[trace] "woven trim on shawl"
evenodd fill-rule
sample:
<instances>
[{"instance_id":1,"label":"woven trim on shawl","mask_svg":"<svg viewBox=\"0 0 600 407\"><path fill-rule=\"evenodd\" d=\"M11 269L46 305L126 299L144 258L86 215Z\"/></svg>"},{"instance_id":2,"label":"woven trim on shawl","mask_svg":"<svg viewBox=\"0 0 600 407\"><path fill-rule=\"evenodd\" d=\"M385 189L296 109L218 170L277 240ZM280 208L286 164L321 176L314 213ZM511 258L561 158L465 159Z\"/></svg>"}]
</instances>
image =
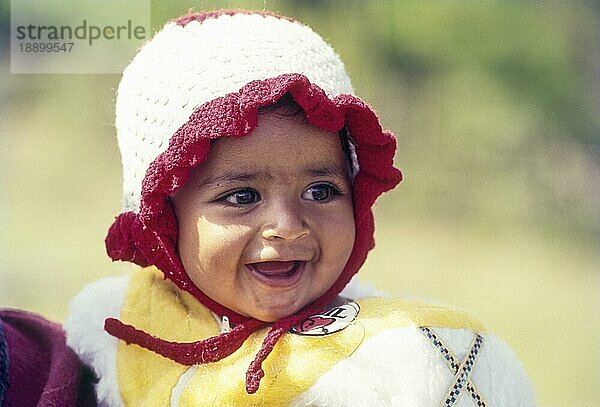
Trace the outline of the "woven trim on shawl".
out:
<instances>
[{"instance_id":1,"label":"woven trim on shawl","mask_svg":"<svg viewBox=\"0 0 600 407\"><path fill-rule=\"evenodd\" d=\"M441 353L447 365L454 375L454 378L445 398L440 404L441 406L450 407L457 401L463 389L466 389L472 400L478 407L487 407L487 403L475 385L470 379L469 376L472 372L475 361L483 342L483 338L480 334L476 333L468 352L463 362L456 358L445 343L439 338L431 328L422 326L418 328L431 342L436 349Z\"/></svg>"}]
</instances>

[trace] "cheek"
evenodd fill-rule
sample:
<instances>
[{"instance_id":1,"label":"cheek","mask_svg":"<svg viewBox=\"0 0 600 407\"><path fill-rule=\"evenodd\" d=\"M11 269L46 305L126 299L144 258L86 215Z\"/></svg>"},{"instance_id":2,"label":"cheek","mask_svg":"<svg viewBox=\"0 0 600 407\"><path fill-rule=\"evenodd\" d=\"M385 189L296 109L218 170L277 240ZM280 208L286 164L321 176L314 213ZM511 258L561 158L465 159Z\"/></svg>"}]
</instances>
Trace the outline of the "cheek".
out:
<instances>
[{"instance_id":1,"label":"cheek","mask_svg":"<svg viewBox=\"0 0 600 407\"><path fill-rule=\"evenodd\" d=\"M345 265L352 251L354 245L355 239L355 228L354 219L352 216L350 219L346 219L344 227L339 230L337 235L341 237L336 240L339 246L338 251L340 254L340 261Z\"/></svg>"},{"instance_id":2,"label":"cheek","mask_svg":"<svg viewBox=\"0 0 600 407\"><path fill-rule=\"evenodd\" d=\"M204 218L200 218L197 223L196 237L197 241L197 251L198 261L202 264L210 265L234 262L237 262L242 255L248 240L249 228L239 225L223 225L210 222Z\"/></svg>"},{"instance_id":3,"label":"cheek","mask_svg":"<svg viewBox=\"0 0 600 407\"><path fill-rule=\"evenodd\" d=\"M345 265L352 251L355 239L355 226L352 207L350 205L336 212L333 216L329 216L326 221L322 223L322 227L321 231L326 243L328 252L332 253L332 260L342 267Z\"/></svg>"}]
</instances>

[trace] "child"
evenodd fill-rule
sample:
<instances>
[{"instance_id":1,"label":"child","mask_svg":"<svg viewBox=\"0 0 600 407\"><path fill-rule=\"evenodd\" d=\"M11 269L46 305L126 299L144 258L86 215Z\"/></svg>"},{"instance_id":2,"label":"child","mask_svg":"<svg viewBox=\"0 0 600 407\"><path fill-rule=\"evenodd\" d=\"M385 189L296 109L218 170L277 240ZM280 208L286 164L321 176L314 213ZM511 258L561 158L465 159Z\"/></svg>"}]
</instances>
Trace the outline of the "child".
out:
<instances>
[{"instance_id":1,"label":"child","mask_svg":"<svg viewBox=\"0 0 600 407\"><path fill-rule=\"evenodd\" d=\"M360 268L374 243L371 206L379 195L400 183L401 173L392 166L396 143L391 133L382 130L374 111L356 96L337 54L309 28L289 19L263 12L218 11L186 15L166 25L139 53L124 72L117 96L116 123L124 173L123 211L110 228L105 244L112 259L133 262L145 268L125 277L102 280L89 286L74 300L66 326L68 343L99 377L96 389L99 405L190 406L204 405L427 406L533 406L532 389L518 361L506 346L462 313L430 305L385 298L364 298L343 289Z\"/></svg>"}]
</instances>

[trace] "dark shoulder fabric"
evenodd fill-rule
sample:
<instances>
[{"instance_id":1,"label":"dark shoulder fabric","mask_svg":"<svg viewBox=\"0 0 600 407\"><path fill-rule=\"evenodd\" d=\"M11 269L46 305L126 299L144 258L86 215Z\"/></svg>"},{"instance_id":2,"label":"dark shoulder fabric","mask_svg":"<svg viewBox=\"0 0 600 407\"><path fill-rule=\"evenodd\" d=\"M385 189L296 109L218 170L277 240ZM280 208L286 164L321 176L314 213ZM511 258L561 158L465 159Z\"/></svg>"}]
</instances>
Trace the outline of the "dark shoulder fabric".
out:
<instances>
[{"instance_id":1,"label":"dark shoulder fabric","mask_svg":"<svg viewBox=\"0 0 600 407\"><path fill-rule=\"evenodd\" d=\"M5 392L3 407L30 406L63 406L67 407L76 406L96 406L95 395L93 389L94 378L90 371L82 364L77 356L66 344L65 335L60 325L49 321L36 314L17 310L0 310L0 319L7 350L7 358L2 359L8 361L8 388Z\"/></svg>"},{"instance_id":2,"label":"dark shoulder fabric","mask_svg":"<svg viewBox=\"0 0 600 407\"><path fill-rule=\"evenodd\" d=\"M2 322L0 319L0 406L4 405L3 404L4 396L6 392L8 385L8 353L7 344L3 332Z\"/></svg>"}]
</instances>

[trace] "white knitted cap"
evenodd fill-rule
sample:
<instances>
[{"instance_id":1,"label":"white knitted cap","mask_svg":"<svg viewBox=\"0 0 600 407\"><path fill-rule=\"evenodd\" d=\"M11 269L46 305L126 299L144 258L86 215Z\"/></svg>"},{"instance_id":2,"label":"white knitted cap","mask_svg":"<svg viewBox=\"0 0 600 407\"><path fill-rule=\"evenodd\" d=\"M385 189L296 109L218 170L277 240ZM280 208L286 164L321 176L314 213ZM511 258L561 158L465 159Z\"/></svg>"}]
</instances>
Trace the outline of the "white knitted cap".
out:
<instances>
[{"instance_id":1,"label":"white knitted cap","mask_svg":"<svg viewBox=\"0 0 600 407\"><path fill-rule=\"evenodd\" d=\"M191 16L169 23L144 46L125 70L118 91L116 105L116 126L123 167L123 211L139 211L142 181L151 162L168 147L169 140L178 128L184 124L195 109L205 103L240 89L250 81L269 78L288 73L300 73L326 92L330 98L340 94L354 94L351 82L339 57L329 45L309 27L282 17L253 12L223 12L196 19Z\"/></svg>"}]
</instances>

